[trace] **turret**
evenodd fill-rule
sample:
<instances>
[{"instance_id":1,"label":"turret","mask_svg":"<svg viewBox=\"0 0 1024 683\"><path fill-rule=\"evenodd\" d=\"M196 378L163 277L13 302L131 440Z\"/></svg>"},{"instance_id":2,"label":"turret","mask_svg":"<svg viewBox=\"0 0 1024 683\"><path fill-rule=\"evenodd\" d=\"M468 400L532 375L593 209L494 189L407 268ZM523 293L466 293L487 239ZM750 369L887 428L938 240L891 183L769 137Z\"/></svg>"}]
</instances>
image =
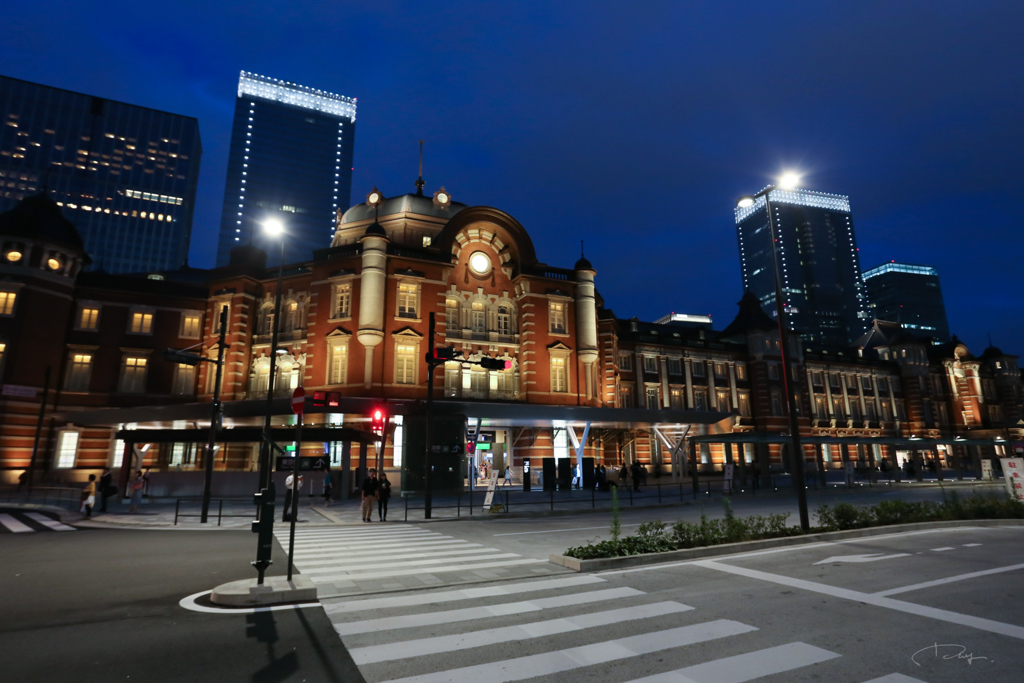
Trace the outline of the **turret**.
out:
<instances>
[{"instance_id":1,"label":"turret","mask_svg":"<svg viewBox=\"0 0 1024 683\"><path fill-rule=\"evenodd\" d=\"M588 260L582 257L574 267L577 282L575 304L577 355L585 370L587 398L591 398L594 394L594 364L599 357L597 343L597 317L594 279L596 272Z\"/></svg>"},{"instance_id":2,"label":"turret","mask_svg":"<svg viewBox=\"0 0 1024 683\"><path fill-rule=\"evenodd\" d=\"M373 355L374 348L384 340L384 307L386 284L386 271L388 236L379 223L374 222L366 230L361 240L362 252L360 288L359 325L356 338L365 348L364 384L368 389L372 382Z\"/></svg>"}]
</instances>

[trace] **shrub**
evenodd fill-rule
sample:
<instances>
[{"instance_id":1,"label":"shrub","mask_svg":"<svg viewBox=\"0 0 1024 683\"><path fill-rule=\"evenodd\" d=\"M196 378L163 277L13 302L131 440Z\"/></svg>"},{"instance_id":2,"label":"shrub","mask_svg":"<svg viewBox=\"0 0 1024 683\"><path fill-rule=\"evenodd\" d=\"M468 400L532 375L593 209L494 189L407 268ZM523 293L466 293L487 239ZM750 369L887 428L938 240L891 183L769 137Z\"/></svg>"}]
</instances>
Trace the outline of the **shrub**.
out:
<instances>
[{"instance_id":1,"label":"shrub","mask_svg":"<svg viewBox=\"0 0 1024 683\"><path fill-rule=\"evenodd\" d=\"M827 531L846 530L870 526L874 521L875 514L871 508L859 508L847 503L839 503L832 507L825 505L819 506L816 512L820 526Z\"/></svg>"}]
</instances>

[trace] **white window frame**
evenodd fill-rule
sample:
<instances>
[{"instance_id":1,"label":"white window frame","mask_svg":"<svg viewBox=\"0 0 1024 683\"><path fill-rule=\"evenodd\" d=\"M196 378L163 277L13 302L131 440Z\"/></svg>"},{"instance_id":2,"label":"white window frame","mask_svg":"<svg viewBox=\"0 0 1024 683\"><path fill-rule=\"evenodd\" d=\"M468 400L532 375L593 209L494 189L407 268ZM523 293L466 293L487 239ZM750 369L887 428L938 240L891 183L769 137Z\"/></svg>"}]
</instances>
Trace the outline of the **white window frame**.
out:
<instances>
[{"instance_id":1,"label":"white window frame","mask_svg":"<svg viewBox=\"0 0 1024 683\"><path fill-rule=\"evenodd\" d=\"M569 373L568 368L567 355L558 354L550 356L550 380L551 384L550 389L552 393L568 393L569 389Z\"/></svg>"},{"instance_id":2,"label":"white window frame","mask_svg":"<svg viewBox=\"0 0 1024 683\"><path fill-rule=\"evenodd\" d=\"M497 326L497 334L510 337L513 333L512 329L512 307L507 304L499 304L497 308L496 318Z\"/></svg>"},{"instance_id":3,"label":"white window frame","mask_svg":"<svg viewBox=\"0 0 1024 683\"><path fill-rule=\"evenodd\" d=\"M658 374L658 360L656 356L648 355L643 355L643 367L644 373L651 374Z\"/></svg>"},{"instance_id":4,"label":"white window frame","mask_svg":"<svg viewBox=\"0 0 1024 683\"><path fill-rule=\"evenodd\" d=\"M418 376L419 364L417 360L419 356L419 348L420 342L418 338L411 338L403 336L395 337L394 360L394 384L405 386L418 386Z\"/></svg>"},{"instance_id":5,"label":"white window frame","mask_svg":"<svg viewBox=\"0 0 1024 683\"><path fill-rule=\"evenodd\" d=\"M343 339L333 340L329 339L328 354L327 384L332 385L347 384L349 345L347 337Z\"/></svg>"},{"instance_id":6,"label":"white window frame","mask_svg":"<svg viewBox=\"0 0 1024 683\"><path fill-rule=\"evenodd\" d=\"M69 469L75 467L79 446L81 442L81 430L73 428L65 428L58 431L56 443L57 445L54 463L55 468L60 469ZM71 441L70 445L66 442Z\"/></svg>"},{"instance_id":7,"label":"white window frame","mask_svg":"<svg viewBox=\"0 0 1024 683\"><path fill-rule=\"evenodd\" d=\"M397 318L415 320L419 318L419 299L421 291L420 284L416 282L404 281L398 281L396 288L396 305L395 314Z\"/></svg>"},{"instance_id":8,"label":"white window frame","mask_svg":"<svg viewBox=\"0 0 1024 683\"><path fill-rule=\"evenodd\" d=\"M332 320L342 320L351 318L352 288L351 282L336 284L334 287L334 297L332 309Z\"/></svg>"},{"instance_id":9,"label":"white window frame","mask_svg":"<svg viewBox=\"0 0 1024 683\"><path fill-rule=\"evenodd\" d=\"M562 335L567 334L566 311L566 303L562 301L549 300L548 312L549 314L549 334Z\"/></svg>"},{"instance_id":10,"label":"white window frame","mask_svg":"<svg viewBox=\"0 0 1024 683\"><path fill-rule=\"evenodd\" d=\"M460 313L461 307L461 301L455 296L447 296L445 304L445 329L447 334L461 329Z\"/></svg>"},{"instance_id":11,"label":"white window frame","mask_svg":"<svg viewBox=\"0 0 1024 683\"><path fill-rule=\"evenodd\" d=\"M199 339L202 334L203 324L202 311L186 311L181 314L181 322L179 336L186 339ZM189 325L188 321L195 319L194 330L188 329L193 326Z\"/></svg>"}]
</instances>

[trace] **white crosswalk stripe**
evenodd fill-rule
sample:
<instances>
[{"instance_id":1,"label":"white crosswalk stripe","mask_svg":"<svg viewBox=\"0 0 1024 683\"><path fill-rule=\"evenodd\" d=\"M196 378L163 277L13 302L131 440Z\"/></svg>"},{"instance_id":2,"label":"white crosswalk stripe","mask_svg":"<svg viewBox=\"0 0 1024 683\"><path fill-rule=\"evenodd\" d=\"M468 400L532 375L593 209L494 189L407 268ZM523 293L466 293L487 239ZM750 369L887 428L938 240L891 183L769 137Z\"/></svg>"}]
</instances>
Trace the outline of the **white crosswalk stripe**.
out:
<instances>
[{"instance_id":1,"label":"white crosswalk stripe","mask_svg":"<svg viewBox=\"0 0 1024 683\"><path fill-rule=\"evenodd\" d=\"M75 527L70 526L57 521L46 515L36 512L13 511L9 513L0 513L0 527L12 533L31 533L41 531L76 531Z\"/></svg>"},{"instance_id":2,"label":"white crosswalk stripe","mask_svg":"<svg viewBox=\"0 0 1024 683\"><path fill-rule=\"evenodd\" d=\"M524 558L520 555L472 543L430 530L407 526L376 526L372 528L296 529L294 563L298 571L320 585L359 580L393 579L451 572L503 569L516 566L547 563L545 559ZM287 548L289 529L278 528L278 541Z\"/></svg>"},{"instance_id":3,"label":"white crosswalk stripe","mask_svg":"<svg viewBox=\"0 0 1024 683\"><path fill-rule=\"evenodd\" d=\"M587 667L620 666L613 680L626 680L621 674L630 659L655 653L671 662L666 651L690 648L701 643L729 639L728 649L742 652L638 679L646 683L741 683L833 660L841 655L803 642L749 646L758 627L732 620L703 618L693 607L671 600L660 600L636 588L610 585L602 576L577 575L457 589L324 601L324 608L366 681L396 683L486 682L515 681L561 674L570 679L595 679L595 671L576 672ZM904 683L902 678L883 678L873 683Z\"/></svg>"}]
</instances>

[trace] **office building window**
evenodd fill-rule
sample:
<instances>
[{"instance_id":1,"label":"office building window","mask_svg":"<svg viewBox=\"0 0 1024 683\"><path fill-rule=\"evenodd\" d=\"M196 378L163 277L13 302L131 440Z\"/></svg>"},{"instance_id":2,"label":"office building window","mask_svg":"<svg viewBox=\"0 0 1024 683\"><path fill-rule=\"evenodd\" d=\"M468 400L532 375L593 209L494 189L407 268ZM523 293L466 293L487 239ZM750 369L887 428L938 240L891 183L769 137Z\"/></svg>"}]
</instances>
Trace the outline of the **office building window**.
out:
<instances>
[{"instance_id":1,"label":"office building window","mask_svg":"<svg viewBox=\"0 0 1024 683\"><path fill-rule=\"evenodd\" d=\"M702 378L706 376L705 365L703 361L693 361L692 366L692 374L694 377L698 377Z\"/></svg>"},{"instance_id":2,"label":"office building window","mask_svg":"<svg viewBox=\"0 0 1024 683\"><path fill-rule=\"evenodd\" d=\"M339 343L330 345L330 364L328 384L344 384L347 380L347 357L348 345L343 343Z\"/></svg>"},{"instance_id":3,"label":"office building window","mask_svg":"<svg viewBox=\"0 0 1024 683\"><path fill-rule=\"evenodd\" d=\"M334 312L334 318L339 319L347 318L351 317L351 284L343 284L335 286L335 304L333 308Z\"/></svg>"},{"instance_id":4,"label":"office building window","mask_svg":"<svg viewBox=\"0 0 1024 683\"><path fill-rule=\"evenodd\" d=\"M198 312L182 313L182 321L180 335L182 338L196 339L200 338L201 328L201 316Z\"/></svg>"},{"instance_id":5,"label":"office building window","mask_svg":"<svg viewBox=\"0 0 1024 683\"><path fill-rule=\"evenodd\" d=\"M135 334L151 334L152 330L153 314L145 312L131 312L129 332Z\"/></svg>"},{"instance_id":6,"label":"office building window","mask_svg":"<svg viewBox=\"0 0 1024 683\"><path fill-rule=\"evenodd\" d=\"M643 356L644 373L648 373L657 374L657 357L653 356Z\"/></svg>"},{"instance_id":7,"label":"office building window","mask_svg":"<svg viewBox=\"0 0 1024 683\"><path fill-rule=\"evenodd\" d=\"M75 430L64 430L59 433L57 441L57 461L56 466L59 468L69 468L74 467L76 461L79 438L79 431Z\"/></svg>"},{"instance_id":8,"label":"office building window","mask_svg":"<svg viewBox=\"0 0 1024 683\"><path fill-rule=\"evenodd\" d=\"M92 366L92 353L72 352L70 355L65 384L65 389L70 392L88 392Z\"/></svg>"},{"instance_id":9,"label":"office building window","mask_svg":"<svg viewBox=\"0 0 1024 683\"><path fill-rule=\"evenodd\" d=\"M551 392L563 393L568 391L568 387L566 361L565 357L551 357Z\"/></svg>"},{"instance_id":10,"label":"office building window","mask_svg":"<svg viewBox=\"0 0 1024 683\"><path fill-rule=\"evenodd\" d=\"M98 318L100 310L98 306L82 306L79 311L77 330L94 330L98 329Z\"/></svg>"},{"instance_id":11,"label":"office building window","mask_svg":"<svg viewBox=\"0 0 1024 683\"><path fill-rule=\"evenodd\" d=\"M565 309L565 303L552 301L549 304L549 329L552 334L566 334Z\"/></svg>"},{"instance_id":12,"label":"office building window","mask_svg":"<svg viewBox=\"0 0 1024 683\"><path fill-rule=\"evenodd\" d=\"M400 283L398 287L398 317L405 318L417 318L419 285L415 283Z\"/></svg>"},{"instance_id":13,"label":"office building window","mask_svg":"<svg viewBox=\"0 0 1024 683\"><path fill-rule=\"evenodd\" d=\"M13 315L17 294L16 292L0 291L0 316L9 316Z\"/></svg>"},{"instance_id":14,"label":"office building window","mask_svg":"<svg viewBox=\"0 0 1024 683\"><path fill-rule=\"evenodd\" d=\"M412 385L416 384L416 352L417 346L413 344L397 343L396 347L395 362L395 384Z\"/></svg>"},{"instance_id":15,"label":"office building window","mask_svg":"<svg viewBox=\"0 0 1024 683\"><path fill-rule=\"evenodd\" d=\"M147 359L143 357L126 356L123 362L121 370L121 380L119 386L119 390L123 393L143 393L145 389Z\"/></svg>"},{"instance_id":16,"label":"office building window","mask_svg":"<svg viewBox=\"0 0 1024 683\"><path fill-rule=\"evenodd\" d=\"M194 394L196 366L184 364L177 364L175 369L172 392L174 395L185 396Z\"/></svg>"}]
</instances>

